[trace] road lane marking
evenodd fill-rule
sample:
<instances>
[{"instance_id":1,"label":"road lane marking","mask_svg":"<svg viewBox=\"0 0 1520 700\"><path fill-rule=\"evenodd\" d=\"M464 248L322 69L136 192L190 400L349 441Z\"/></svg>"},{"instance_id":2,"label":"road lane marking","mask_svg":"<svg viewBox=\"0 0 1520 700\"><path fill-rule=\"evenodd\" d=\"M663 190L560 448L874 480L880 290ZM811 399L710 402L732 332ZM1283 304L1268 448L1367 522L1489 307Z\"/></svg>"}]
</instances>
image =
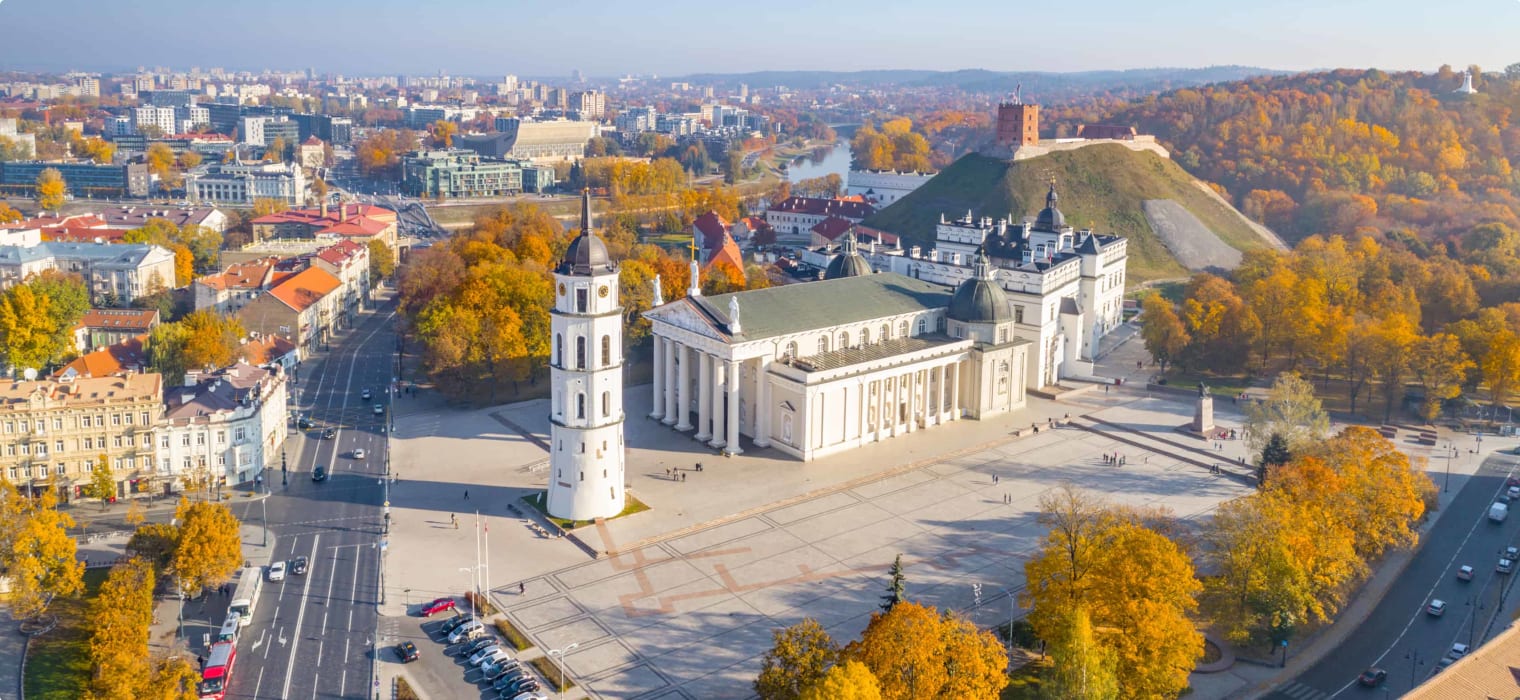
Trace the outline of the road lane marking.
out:
<instances>
[{"instance_id":1,"label":"road lane marking","mask_svg":"<svg viewBox=\"0 0 1520 700\"><path fill-rule=\"evenodd\" d=\"M306 607L306 602L312 580L312 576L307 576L301 599L289 659L287 663L287 672L281 697L289 697L290 686L295 668L294 658L299 646L301 627ZM317 552L317 544L320 539L320 535L314 535L310 558L315 563Z\"/></svg>"}]
</instances>

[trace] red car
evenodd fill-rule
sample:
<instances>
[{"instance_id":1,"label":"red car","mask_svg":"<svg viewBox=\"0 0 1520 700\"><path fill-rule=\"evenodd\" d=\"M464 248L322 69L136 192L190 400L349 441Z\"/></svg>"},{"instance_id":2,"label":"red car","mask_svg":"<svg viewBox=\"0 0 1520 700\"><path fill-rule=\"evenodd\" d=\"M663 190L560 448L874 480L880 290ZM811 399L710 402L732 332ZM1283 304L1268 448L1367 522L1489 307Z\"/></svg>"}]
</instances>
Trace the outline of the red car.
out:
<instances>
[{"instance_id":1,"label":"red car","mask_svg":"<svg viewBox=\"0 0 1520 700\"><path fill-rule=\"evenodd\" d=\"M445 597L436 599L424 605L421 610L422 617L429 617L437 613L455 610L456 604L453 598L449 597Z\"/></svg>"}]
</instances>

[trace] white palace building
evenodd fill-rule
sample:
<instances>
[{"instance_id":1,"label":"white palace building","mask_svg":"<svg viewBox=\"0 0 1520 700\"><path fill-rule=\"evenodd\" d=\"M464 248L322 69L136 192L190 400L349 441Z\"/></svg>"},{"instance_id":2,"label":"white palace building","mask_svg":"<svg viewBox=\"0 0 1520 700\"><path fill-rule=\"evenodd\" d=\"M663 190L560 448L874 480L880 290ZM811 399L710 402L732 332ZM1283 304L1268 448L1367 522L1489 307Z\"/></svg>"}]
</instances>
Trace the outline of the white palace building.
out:
<instances>
[{"instance_id":1,"label":"white palace building","mask_svg":"<svg viewBox=\"0 0 1520 700\"><path fill-rule=\"evenodd\" d=\"M937 227L938 249L927 255L861 254L849 233L831 255L824 281L702 297L694 280L686 298L660 304L646 312L654 337L654 390L650 416L730 454L738 454L746 437L754 447L771 447L805 461L956 420L993 418L1023 408L1027 390L1056 384L1064 376L1089 377L1097 339L1120 323L1126 258L1126 239L1066 227L1053 187L1034 224L965 220Z\"/></svg>"}]
</instances>

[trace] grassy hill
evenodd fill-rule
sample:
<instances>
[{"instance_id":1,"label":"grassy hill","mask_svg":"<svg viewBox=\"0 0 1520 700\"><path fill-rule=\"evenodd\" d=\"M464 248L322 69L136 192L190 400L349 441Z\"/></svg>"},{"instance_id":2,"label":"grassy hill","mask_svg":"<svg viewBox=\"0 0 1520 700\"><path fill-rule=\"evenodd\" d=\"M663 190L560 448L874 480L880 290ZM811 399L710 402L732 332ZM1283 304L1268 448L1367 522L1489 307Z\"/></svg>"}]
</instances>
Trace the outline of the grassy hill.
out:
<instances>
[{"instance_id":1,"label":"grassy hill","mask_svg":"<svg viewBox=\"0 0 1520 700\"><path fill-rule=\"evenodd\" d=\"M1237 211L1202 191L1180 166L1153 153L1133 151L1120 145L1104 144L1013 162L975 154L962 157L922 187L866 220L864 224L902 235L914 244L930 247L940 214L957 219L969 209L977 216L1000 217L1013 212L1015 221L1035 215L1042 208L1050 179L1055 178L1060 199L1060 207L1070 225L1129 237L1129 279L1133 283L1188 275L1152 230L1142 209L1142 201L1165 198L1179 203L1230 246L1243 251L1267 246Z\"/></svg>"}]
</instances>

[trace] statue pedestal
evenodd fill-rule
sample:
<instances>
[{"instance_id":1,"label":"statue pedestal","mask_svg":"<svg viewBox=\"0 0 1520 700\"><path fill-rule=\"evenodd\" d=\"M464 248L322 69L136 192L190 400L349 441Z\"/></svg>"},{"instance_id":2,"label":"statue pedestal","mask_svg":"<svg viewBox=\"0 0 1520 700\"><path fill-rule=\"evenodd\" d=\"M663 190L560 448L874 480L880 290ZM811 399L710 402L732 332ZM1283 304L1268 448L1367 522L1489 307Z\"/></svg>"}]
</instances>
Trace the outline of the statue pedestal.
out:
<instances>
[{"instance_id":1,"label":"statue pedestal","mask_svg":"<svg viewBox=\"0 0 1520 700\"><path fill-rule=\"evenodd\" d=\"M1190 426L1192 432L1206 435L1212 432L1215 428L1212 396L1200 396L1197 400L1193 421Z\"/></svg>"}]
</instances>

